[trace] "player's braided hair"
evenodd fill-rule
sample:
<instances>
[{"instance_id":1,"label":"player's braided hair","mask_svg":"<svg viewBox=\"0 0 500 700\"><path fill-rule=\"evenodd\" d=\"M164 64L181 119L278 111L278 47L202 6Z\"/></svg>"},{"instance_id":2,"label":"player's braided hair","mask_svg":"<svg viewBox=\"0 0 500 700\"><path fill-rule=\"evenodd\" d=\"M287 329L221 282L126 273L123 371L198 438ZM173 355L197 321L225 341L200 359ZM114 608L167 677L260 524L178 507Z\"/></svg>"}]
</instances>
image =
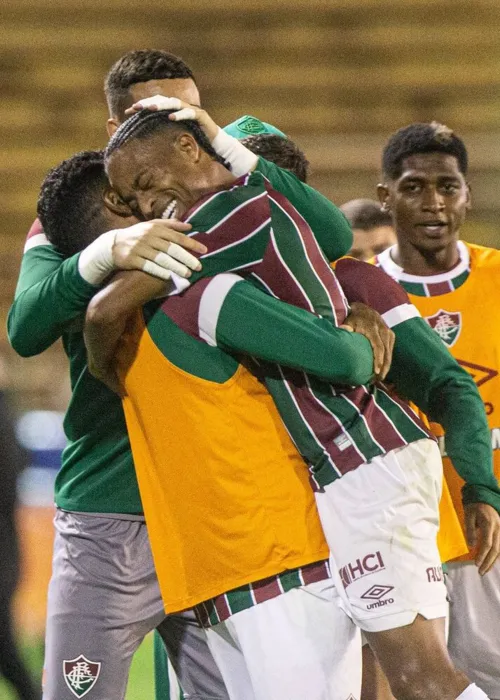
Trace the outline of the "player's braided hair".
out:
<instances>
[{"instance_id":1,"label":"player's braided hair","mask_svg":"<svg viewBox=\"0 0 500 700\"><path fill-rule=\"evenodd\" d=\"M466 176L468 167L468 155L464 142L450 129L444 125L437 122L430 123L415 123L400 129L390 137L383 151L382 162L383 175L395 180L401 175L403 159L413 155L435 152L448 154L456 157L461 172Z\"/></svg>"},{"instance_id":2,"label":"player's braided hair","mask_svg":"<svg viewBox=\"0 0 500 700\"><path fill-rule=\"evenodd\" d=\"M104 168L104 151L88 151L78 153L50 170L42 184L38 200L37 211L45 233L49 240L62 255L68 257L82 250L108 227L103 214L104 204L102 194L108 182Z\"/></svg>"},{"instance_id":3,"label":"player's braided hair","mask_svg":"<svg viewBox=\"0 0 500 700\"><path fill-rule=\"evenodd\" d=\"M104 89L110 113L122 121L125 117L124 112L131 102L129 91L130 87L138 83L164 79L190 79L195 80L192 70L180 57L166 51L150 49L128 51L110 69L105 80Z\"/></svg>"},{"instance_id":4,"label":"player's braided hair","mask_svg":"<svg viewBox=\"0 0 500 700\"><path fill-rule=\"evenodd\" d=\"M169 115L175 112L175 110L165 110L153 111L145 109L135 114L123 123L111 138L105 152L105 159L107 163L112 153L124 145L132 139L146 139L164 131L185 130L189 131L200 146L209 156L229 169L228 165L215 151L197 121L191 120L176 122L169 119Z\"/></svg>"},{"instance_id":5,"label":"player's braided hair","mask_svg":"<svg viewBox=\"0 0 500 700\"><path fill-rule=\"evenodd\" d=\"M267 160L279 166L292 172L297 178L303 182L307 182L308 172L310 164L305 155L291 139L284 138L276 134L256 134L245 138L241 141L249 150Z\"/></svg>"}]
</instances>

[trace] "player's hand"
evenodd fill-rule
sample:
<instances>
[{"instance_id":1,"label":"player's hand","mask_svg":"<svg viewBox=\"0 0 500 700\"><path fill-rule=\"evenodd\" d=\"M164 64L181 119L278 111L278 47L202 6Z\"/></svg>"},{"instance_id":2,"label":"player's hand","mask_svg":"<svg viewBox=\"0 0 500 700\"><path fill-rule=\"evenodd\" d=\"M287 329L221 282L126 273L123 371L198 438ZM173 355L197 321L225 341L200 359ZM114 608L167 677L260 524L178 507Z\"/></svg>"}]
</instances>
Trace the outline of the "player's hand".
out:
<instances>
[{"instance_id":1,"label":"player's hand","mask_svg":"<svg viewBox=\"0 0 500 700\"><path fill-rule=\"evenodd\" d=\"M190 277L193 270L198 272L201 268L201 262L191 253L200 254L207 253L207 247L184 234L191 230L191 225L180 221L157 219L138 223L130 227L117 230L112 247L113 262L116 268L124 270L140 270L164 280L169 280L172 272L184 278Z\"/></svg>"},{"instance_id":2,"label":"player's hand","mask_svg":"<svg viewBox=\"0 0 500 700\"><path fill-rule=\"evenodd\" d=\"M468 545L472 548L479 544L479 548L475 560L480 575L484 575L490 570L500 554L500 517L496 510L490 505L483 503L474 503L464 506L466 534Z\"/></svg>"},{"instance_id":3,"label":"player's hand","mask_svg":"<svg viewBox=\"0 0 500 700\"><path fill-rule=\"evenodd\" d=\"M395 337L393 331L389 329L378 312L371 308L360 302L355 302L351 304L351 311L345 320L345 323L341 326L347 330L352 330L363 335L370 341L374 356L374 375L376 379L383 380L389 371L392 359Z\"/></svg>"},{"instance_id":4,"label":"player's hand","mask_svg":"<svg viewBox=\"0 0 500 700\"><path fill-rule=\"evenodd\" d=\"M93 360L89 354L87 359L88 363L88 368L91 375L103 383L112 391L117 394L122 398L126 395L116 373L112 366L101 366L93 361Z\"/></svg>"},{"instance_id":5,"label":"player's hand","mask_svg":"<svg viewBox=\"0 0 500 700\"><path fill-rule=\"evenodd\" d=\"M125 111L125 115L131 115L139 111L146 109L151 111L168 110L177 110L169 116L172 121L194 120L198 122L200 126L211 143L217 135L220 128L207 113L207 112L200 107L192 105L177 98L167 97L160 95L156 95L137 102Z\"/></svg>"}]
</instances>

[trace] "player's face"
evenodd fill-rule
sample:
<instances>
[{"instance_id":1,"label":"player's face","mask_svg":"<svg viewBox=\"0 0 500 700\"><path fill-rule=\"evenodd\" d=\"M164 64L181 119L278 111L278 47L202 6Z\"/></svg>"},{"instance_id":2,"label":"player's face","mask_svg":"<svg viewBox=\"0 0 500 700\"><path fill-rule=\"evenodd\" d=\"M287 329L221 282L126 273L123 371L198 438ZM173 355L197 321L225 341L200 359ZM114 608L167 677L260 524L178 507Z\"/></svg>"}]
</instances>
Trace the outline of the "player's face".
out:
<instances>
[{"instance_id":1,"label":"player's face","mask_svg":"<svg viewBox=\"0 0 500 700\"><path fill-rule=\"evenodd\" d=\"M396 243L396 236L392 226L378 226L368 231L357 229L353 229L353 245L348 255L360 260L368 261Z\"/></svg>"},{"instance_id":2,"label":"player's face","mask_svg":"<svg viewBox=\"0 0 500 700\"><path fill-rule=\"evenodd\" d=\"M129 88L126 108L143 99L157 95L169 97L176 97L184 101L197 106L201 105L198 89L192 79L188 78L186 79L164 79L152 80L134 84ZM107 122L108 136L112 136L125 119L114 115Z\"/></svg>"},{"instance_id":3,"label":"player's face","mask_svg":"<svg viewBox=\"0 0 500 700\"><path fill-rule=\"evenodd\" d=\"M113 153L108 164L108 177L113 188L136 216L145 220L164 218L181 218L200 197L204 182L203 177L198 166L200 153L200 149L194 138L190 134L181 132L172 138L161 133L151 138L132 140Z\"/></svg>"},{"instance_id":4,"label":"player's face","mask_svg":"<svg viewBox=\"0 0 500 700\"><path fill-rule=\"evenodd\" d=\"M398 240L402 244L409 244L426 253L437 252L455 244L459 234L459 230L465 219L466 213L470 206L470 190L460 169L456 157L443 153L435 152L407 157L403 162L402 172L399 178L379 187L379 198L391 211Z\"/></svg>"}]
</instances>

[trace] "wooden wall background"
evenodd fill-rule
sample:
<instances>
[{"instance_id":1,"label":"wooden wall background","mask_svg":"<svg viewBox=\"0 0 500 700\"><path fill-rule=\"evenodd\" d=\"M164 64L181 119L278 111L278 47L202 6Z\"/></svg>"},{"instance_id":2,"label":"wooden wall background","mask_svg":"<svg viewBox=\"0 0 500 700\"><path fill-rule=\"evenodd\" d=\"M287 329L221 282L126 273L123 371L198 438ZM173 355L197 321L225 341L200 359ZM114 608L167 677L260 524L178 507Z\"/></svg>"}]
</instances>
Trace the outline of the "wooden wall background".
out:
<instances>
[{"instance_id":1,"label":"wooden wall background","mask_svg":"<svg viewBox=\"0 0 500 700\"><path fill-rule=\"evenodd\" d=\"M0 342L9 360L10 374L21 407L63 407L68 393L58 347L37 359L19 360L6 349L4 320L13 292L25 234L34 216L38 187L47 169L77 150L104 146L106 112L101 83L108 68L121 54L132 48L159 47L181 55L195 70L206 106L222 124L246 112L275 123L301 144L313 164L313 184L339 203L357 196L372 196L376 182L381 148L390 132L410 121L438 119L447 123L465 138L471 154L475 208L467 234L473 240L499 246L500 178L500 0L244 0L169 0L2 0L0 11L0 281Z\"/></svg>"}]
</instances>

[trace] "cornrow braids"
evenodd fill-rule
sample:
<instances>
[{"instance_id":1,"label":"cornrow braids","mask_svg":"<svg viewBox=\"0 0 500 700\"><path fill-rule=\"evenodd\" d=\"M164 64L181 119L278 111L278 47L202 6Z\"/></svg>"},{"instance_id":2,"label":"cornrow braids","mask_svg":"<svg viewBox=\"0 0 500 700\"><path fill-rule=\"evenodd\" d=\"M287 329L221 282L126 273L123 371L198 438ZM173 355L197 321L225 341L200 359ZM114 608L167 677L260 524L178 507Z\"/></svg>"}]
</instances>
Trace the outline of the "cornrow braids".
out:
<instances>
[{"instance_id":1,"label":"cornrow braids","mask_svg":"<svg viewBox=\"0 0 500 700\"><path fill-rule=\"evenodd\" d=\"M103 215L104 205L102 195L108 182L104 168L104 151L84 151L76 154L50 170L42 184L37 205L37 212L47 238L62 255L68 257L82 250L106 229L106 221Z\"/></svg>"},{"instance_id":2,"label":"cornrow braids","mask_svg":"<svg viewBox=\"0 0 500 700\"><path fill-rule=\"evenodd\" d=\"M431 123L414 123L399 130L390 137L383 151L382 162L383 175L395 180L401 175L403 159L413 155L436 152L452 155L457 159L461 172L466 176L468 168L468 154L464 143L451 129L444 125L435 121Z\"/></svg>"},{"instance_id":3,"label":"cornrow braids","mask_svg":"<svg viewBox=\"0 0 500 700\"><path fill-rule=\"evenodd\" d=\"M142 110L131 117L122 124L111 138L105 152L105 164L114 152L133 139L146 139L164 131L175 129L179 130L184 129L190 132L203 150L213 159L229 169L229 165L216 153L207 137L196 120L187 120L180 122L176 122L169 119L170 114L175 113L176 110L162 110L156 111Z\"/></svg>"}]
</instances>

